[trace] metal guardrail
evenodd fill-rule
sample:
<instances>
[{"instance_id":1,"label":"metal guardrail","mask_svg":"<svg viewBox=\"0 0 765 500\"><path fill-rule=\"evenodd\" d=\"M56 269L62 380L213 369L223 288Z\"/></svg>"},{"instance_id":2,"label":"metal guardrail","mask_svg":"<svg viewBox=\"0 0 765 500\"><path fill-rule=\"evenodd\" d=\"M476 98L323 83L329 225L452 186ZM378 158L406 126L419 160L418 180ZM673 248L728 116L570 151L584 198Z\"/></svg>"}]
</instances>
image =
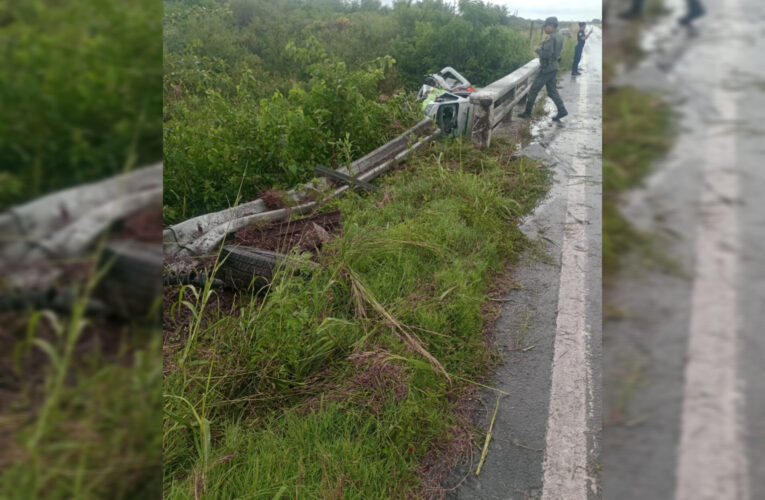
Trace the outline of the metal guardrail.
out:
<instances>
[{"instance_id":1,"label":"metal guardrail","mask_svg":"<svg viewBox=\"0 0 765 500\"><path fill-rule=\"evenodd\" d=\"M98 269L105 273L99 280L87 311L94 312L109 311L126 317L146 315L159 293L162 257L159 245L146 241L132 241L119 236L113 239L109 233L114 226L145 210L156 210L157 221L161 216L162 192L162 164L158 163L99 181L58 191L10 208L0 214L0 310L21 310L30 307L67 311L72 308L75 296L71 272L75 276ZM102 249L97 250L96 242L107 237Z\"/></svg>"},{"instance_id":2,"label":"metal guardrail","mask_svg":"<svg viewBox=\"0 0 765 500\"><path fill-rule=\"evenodd\" d=\"M258 222L273 222L287 219L291 216L308 213L320 204L316 201L303 201L310 190L328 193L328 198L335 198L351 188L347 184L331 192L327 181L322 178L318 183L308 184L301 190L290 190L285 194L296 205L270 211L264 201L259 199L234 207L195 217L166 228L163 233L164 253L169 256L178 255L198 256L212 252L227 235ZM471 138L476 147L488 147L491 139L491 130L509 115L515 105L524 102L532 82L539 70L539 59L534 59L512 73L473 93L469 100L474 110ZM441 131L435 129L431 118L425 118L409 130L374 151L355 161L348 167L341 167L336 170L337 174L350 175L361 181L369 181L395 165L404 161L408 155L439 136Z\"/></svg>"},{"instance_id":3,"label":"metal guardrail","mask_svg":"<svg viewBox=\"0 0 765 500\"><path fill-rule=\"evenodd\" d=\"M471 140L474 146L484 148L490 146L492 129L505 119L516 105L525 102L529 90L534 79L539 71L540 64L538 59L534 59L508 75L471 94L469 101L473 105L474 119L471 135Z\"/></svg>"},{"instance_id":4,"label":"metal guardrail","mask_svg":"<svg viewBox=\"0 0 765 500\"><path fill-rule=\"evenodd\" d=\"M341 195L352 187L347 184L333 190L323 177L319 182L306 185L304 189L288 191L287 196L295 205L290 207L269 210L264 201L260 199L227 209L199 216L166 228L163 232L163 247L165 256L200 256L214 251L227 235L248 226L261 222L274 222L288 219L291 215L300 215L308 213L320 205L320 201L305 201L306 195L313 191L321 192L324 201ZM341 167L336 170L339 174L350 175L359 181L369 181L402 162L412 153L438 137L440 132L429 118L425 118L401 135L352 163L349 168Z\"/></svg>"}]
</instances>

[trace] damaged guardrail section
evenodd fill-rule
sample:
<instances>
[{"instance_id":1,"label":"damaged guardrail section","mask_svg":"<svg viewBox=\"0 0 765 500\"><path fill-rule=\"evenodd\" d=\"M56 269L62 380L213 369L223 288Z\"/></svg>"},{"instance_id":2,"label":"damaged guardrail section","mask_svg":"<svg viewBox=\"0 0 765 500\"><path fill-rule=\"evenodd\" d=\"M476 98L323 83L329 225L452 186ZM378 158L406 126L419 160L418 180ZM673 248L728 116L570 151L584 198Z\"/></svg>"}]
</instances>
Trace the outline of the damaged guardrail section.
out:
<instances>
[{"instance_id":1,"label":"damaged guardrail section","mask_svg":"<svg viewBox=\"0 0 765 500\"><path fill-rule=\"evenodd\" d=\"M156 222L160 222L163 190L162 164L159 163L102 180L58 191L0 212L0 310L22 310L30 306L69 312L75 302L75 290L66 277L68 273L82 274L88 259L93 259L93 268L103 272L88 306L88 312L105 311L128 318L145 315L160 294L160 278L163 256L150 234L152 226L146 220L156 214ZM141 235L112 234L119 225L130 222L141 222ZM103 248L94 252L103 239Z\"/></svg>"},{"instance_id":2,"label":"damaged guardrail section","mask_svg":"<svg viewBox=\"0 0 765 500\"><path fill-rule=\"evenodd\" d=\"M492 129L510 114L515 105L525 102L528 92L535 77L539 71L539 59L535 59L508 75L471 94L469 101L473 105L474 115L474 121L471 134L471 140L474 146L484 148L490 146Z\"/></svg>"},{"instance_id":3,"label":"damaged guardrail section","mask_svg":"<svg viewBox=\"0 0 765 500\"><path fill-rule=\"evenodd\" d=\"M261 198L235 207L193 218L166 228L163 234L164 254L168 256L198 256L210 253L230 234L253 224L285 220L294 215L302 215L315 209L321 203L310 199L310 193L321 194L325 200L341 195L352 187L347 184L335 189L331 187L326 178L322 177L317 181L286 192L287 197L294 205L290 207L270 210ZM472 143L478 147L488 147L491 140L491 130L509 115L515 105L524 102L534 78L539 70L539 60L534 59L514 72L471 94L468 102L475 111L471 134ZM353 177L358 183L366 183L406 159L411 153L442 135L431 118L425 118L400 136L352 163L349 167L340 167L332 177Z\"/></svg>"},{"instance_id":4,"label":"damaged guardrail section","mask_svg":"<svg viewBox=\"0 0 765 500\"><path fill-rule=\"evenodd\" d=\"M165 229L163 233L164 253L168 256L200 256L211 252L230 234L259 222L273 222L287 219L293 215L300 215L310 212L319 206L320 201L311 200L309 194L320 194L325 201L341 195L352 187L347 184L335 189L330 186L326 178L320 178L317 182L305 184L302 188L290 190L286 195L295 205L290 207L269 210L264 201L259 199L231 208L193 218ZM424 118L419 123L396 138L354 162L348 167L337 168L336 173L353 176L357 181L368 182L393 167L404 161L412 153L438 138L441 131L435 128L430 118Z\"/></svg>"}]
</instances>

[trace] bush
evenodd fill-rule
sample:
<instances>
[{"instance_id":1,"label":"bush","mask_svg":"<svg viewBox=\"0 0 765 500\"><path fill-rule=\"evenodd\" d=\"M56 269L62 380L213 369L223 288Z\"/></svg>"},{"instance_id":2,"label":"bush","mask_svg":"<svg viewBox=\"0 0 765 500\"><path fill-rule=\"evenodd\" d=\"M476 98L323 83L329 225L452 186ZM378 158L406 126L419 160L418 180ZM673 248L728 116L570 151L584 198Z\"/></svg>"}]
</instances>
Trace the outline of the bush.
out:
<instances>
[{"instance_id":1,"label":"bush","mask_svg":"<svg viewBox=\"0 0 765 500\"><path fill-rule=\"evenodd\" d=\"M0 164L5 169L0 184L0 209L50 191L93 180L159 159L161 155L161 25L158 20L162 6L153 0L138 0L134 2L107 2L96 0L63 3L50 0L26 1L0 4L0 66L11 70L0 72Z\"/></svg>"},{"instance_id":2,"label":"bush","mask_svg":"<svg viewBox=\"0 0 765 500\"><path fill-rule=\"evenodd\" d=\"M392 58L377 59L363 69L350 71L345 63L330 58L313 38L303 49L290 44L287 50L293 60L303 65L308 81L302 85L296 84L286 96L277 91L269 98L258 99L258 83L251 71L245 71L232 98L226 98L219 89L209 89L204 97L193 97L175 106L165 127L165 220L169 223L230 206L239 192L247 200L256 198L260 192L272 187L286 188L313 178L315 164L334 165L362 155L385 143L402 130L391 125L400 122L411 126L420 116L420 109L410 96L398 95L380 103L377 87L393 64Z\"/></svg>"},{"instance_id":3,"label":"bush","mask_svg":"<svg viewBox=\"0 0 765 500\"><path fill-rule=\"evenodd\" d=\"M423 76L450 64L477 85L484 85L515 70L533 58L525 31L529 28L504 10L477 2L460 2L460 11L442 1L396 2L392 8L382 7L377 1L302 0L168 0L165 9L165 223L171 223L231 205L240 189L244 200L251 200L270 187L287 188L312 177L315 163L334 164L356 158L383 144L423 115L411 95L422 83ZM308 40L298 47L294 40Z\"/></svg>"}]
</instances>

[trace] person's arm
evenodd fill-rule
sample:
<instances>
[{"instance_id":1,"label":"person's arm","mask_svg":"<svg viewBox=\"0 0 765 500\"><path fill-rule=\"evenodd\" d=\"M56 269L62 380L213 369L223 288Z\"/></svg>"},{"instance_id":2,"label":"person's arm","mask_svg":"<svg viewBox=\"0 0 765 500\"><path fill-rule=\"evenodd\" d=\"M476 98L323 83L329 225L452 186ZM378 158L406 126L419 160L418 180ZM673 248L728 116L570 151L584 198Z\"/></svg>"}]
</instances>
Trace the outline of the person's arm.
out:
<instances>
[{"instance_id":1,"label":"person's arm","mask_svg":"<svg viewBox=\"0 0 765 500\"><path fill-rule=\"evenodd\" d=\"M592 34L593 30L594 29L590 29L590 30L585 37L585 40L588 39L591 34Z\"/></svg>"},{"instance_id":2,"label":"person's arm","mask_svg":"<svg viewBox=\"0 0 765 500\"><path fill-rule=\"evenodd\" d=\"M540 59L549 59L553 56L554 50L554 45L549 38L543 42L535 51L539 56Z\"/></svg>"}]
</instances>

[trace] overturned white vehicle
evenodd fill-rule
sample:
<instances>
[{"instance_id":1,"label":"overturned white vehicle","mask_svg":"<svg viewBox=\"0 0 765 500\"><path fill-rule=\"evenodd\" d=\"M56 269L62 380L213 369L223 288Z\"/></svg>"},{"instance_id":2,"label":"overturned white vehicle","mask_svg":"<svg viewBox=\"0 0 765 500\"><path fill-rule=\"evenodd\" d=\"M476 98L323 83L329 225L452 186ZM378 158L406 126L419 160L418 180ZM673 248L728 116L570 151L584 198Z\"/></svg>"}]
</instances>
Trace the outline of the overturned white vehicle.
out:
<instances>
[{"instance_id":1,"label":"overturned white vehicle","mask_svg":"<svg viewBox=\"0 0 765 500\"><path fill-rule=\"evenodd\" d=\"M418 99L423 101L423 108L426 116L431 117L444 134L454 136L465 135L471 130L474 117L471 108L469 97L471 93L476 91L469 81L453 68L448 66L437 73L428 75L418 93Z\"/></svg>"}]
</instances>

